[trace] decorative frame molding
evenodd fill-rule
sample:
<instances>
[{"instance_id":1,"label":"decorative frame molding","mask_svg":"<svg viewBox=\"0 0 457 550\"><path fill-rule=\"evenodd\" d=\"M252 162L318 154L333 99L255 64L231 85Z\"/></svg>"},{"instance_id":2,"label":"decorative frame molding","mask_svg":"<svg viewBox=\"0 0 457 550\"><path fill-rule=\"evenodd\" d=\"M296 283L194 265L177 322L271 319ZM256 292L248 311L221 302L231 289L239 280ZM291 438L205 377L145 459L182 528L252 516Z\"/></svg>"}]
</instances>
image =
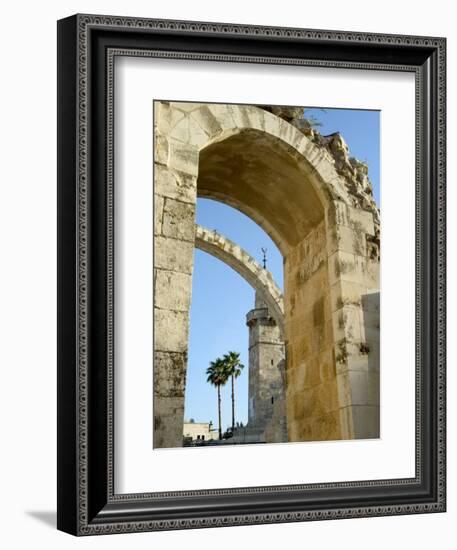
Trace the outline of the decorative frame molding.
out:
<instances>
[{"instance_id":1,"label":"decorative frame molding","mask_svg":"<svg viewBox=\"0 0 457 550\"><path fill-rule=\"evenodd\" d=\"M76 15L58 22L58 180L59 232L58 293L58 529L79 535L329 519L445 511L445 84L445 38L345 32L87 15ZM114 58L121 55L282 64L414 72L416 85L416 424L416 477L404 479L160 493L114 494L113 481L113 153Z\"/></svg>"}]
</instances>

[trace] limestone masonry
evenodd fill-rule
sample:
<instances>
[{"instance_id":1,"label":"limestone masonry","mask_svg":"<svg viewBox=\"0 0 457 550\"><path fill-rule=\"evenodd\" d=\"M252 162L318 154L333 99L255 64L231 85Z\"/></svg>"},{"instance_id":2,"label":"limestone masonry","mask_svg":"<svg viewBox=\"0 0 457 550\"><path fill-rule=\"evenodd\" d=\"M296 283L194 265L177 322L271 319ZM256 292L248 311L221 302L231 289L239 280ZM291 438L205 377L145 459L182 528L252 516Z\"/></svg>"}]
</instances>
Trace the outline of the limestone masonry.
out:
<instances>
[{"instance_id":1,"label":"limestone masonry","mask_svg":"<svg viewBox=\"0 0 457 550\"><path fill-rule=\"evenodd\" d=\"M369 438L379 437L379 305L380 215L373 198L366 165L349 156L348 148L341 135L323 136L303 119L303 108L165 102L154 102L154 447L177 447L182 445L187 358L194 247L198 247L225 262L247 280L256 291L256 305L246 316L250 334L249 365L249 435L268 441L306 441ZM223 236L195 225L196 197L209 197L241 210L263 228L276 243L284 258L284 298L268 272L238 246Z\"/></svg>"}]
</instances>

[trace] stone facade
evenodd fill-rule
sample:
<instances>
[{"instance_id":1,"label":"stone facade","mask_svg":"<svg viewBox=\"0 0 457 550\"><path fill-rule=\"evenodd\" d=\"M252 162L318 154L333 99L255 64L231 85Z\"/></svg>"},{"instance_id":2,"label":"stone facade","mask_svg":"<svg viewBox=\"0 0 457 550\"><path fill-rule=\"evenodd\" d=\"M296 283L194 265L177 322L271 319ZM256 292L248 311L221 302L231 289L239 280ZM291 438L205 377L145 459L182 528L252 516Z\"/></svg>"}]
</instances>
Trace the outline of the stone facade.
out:
<instances>
[{"instance_id":1,"label":"stone facade","mask_svg":"<svg viewBox=\"0 0 457 550\"><path fill-rule=\"evenodd\" d=\"M187 152L181 149L170 156L174 142L165 137L170 124L174 124L176 117L181 118L178 112L172 113L168 122L161 103L156 103L155 119L154 182L154 394L153 398L154 414L153 441L154 447L176 447L182 445L182 435L189 324L189 314L191 297L195 224L196 178L190 163L186 166Z\"/></svg>"},{"instance_id":2,"label":"stone facade","mask_svg":"<svg viewBox=\"0 0 457 550\"><path fill-rule=\"evenodd\" d=\"M181 446L193 253L196 244L195 205L197 196L219 200L247 214L271 236L284 256L284 325L287 428L289 441L344 439L379 437L379 212L374 204L365 166L350 157L341 135L320 136L285 109L280 112L252 106L165 102L155 102L154 177L155 216L154 257L154 373L154 447Z\"/></svg>"},{"instance_id":3,"label":"stone facade","mask_svg":"<svg viewBox=\"0 0 457 550\"><path fill-rule=\"evenodd\" d=\"M285 355L284 342L277 323L270 313L267 305L256 292L255 308L247 314L247 324L249 328L249 389L248 430L259 434L259 441L270 442L276 442L287 441L287 432L285 404Z\"/></svg>"}]
</instances>

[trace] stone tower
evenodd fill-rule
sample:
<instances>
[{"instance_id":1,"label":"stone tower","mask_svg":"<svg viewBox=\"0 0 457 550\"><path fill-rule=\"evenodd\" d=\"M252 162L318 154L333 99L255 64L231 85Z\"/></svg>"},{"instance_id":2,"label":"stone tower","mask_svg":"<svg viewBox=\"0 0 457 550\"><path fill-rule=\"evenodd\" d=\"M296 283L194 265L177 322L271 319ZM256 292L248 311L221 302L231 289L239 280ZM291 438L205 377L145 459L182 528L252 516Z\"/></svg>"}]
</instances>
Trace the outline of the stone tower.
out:
<instances>
[{"instance_id":1,"label":"stone tower","mask_svg":"<svg viewBox=\"0 0 457 550\"><path fill-rule=\"evenodd\" d=\"M272 442L287 441L284 380L285 364L285 358L284 343L281 336L279 327L271 315L266 304L256 291L255 306L247 315L247 324L249 328L249 397L248 430L251 435L258 435L260 441Z\"/></svg>"}]
</instances>

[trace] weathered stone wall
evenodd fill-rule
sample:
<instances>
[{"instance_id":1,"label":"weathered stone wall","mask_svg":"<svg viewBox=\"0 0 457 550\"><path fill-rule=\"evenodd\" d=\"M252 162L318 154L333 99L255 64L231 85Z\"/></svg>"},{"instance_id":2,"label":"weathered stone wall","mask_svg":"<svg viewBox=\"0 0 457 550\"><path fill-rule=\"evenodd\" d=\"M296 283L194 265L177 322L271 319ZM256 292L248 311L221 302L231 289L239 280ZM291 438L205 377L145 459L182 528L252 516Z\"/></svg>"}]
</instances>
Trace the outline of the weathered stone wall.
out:
<instances>
[{"instance_id":1,"label":"weathered stone wall","mask_svg":"<svg viewBox=\"0 0 457 550\"><path fill-rule=\"evenodd\" d=\"M155 104L154 177L154 390L153 397L154 417L153 440L154 447L174 447L182 445L182 435L188 342L189 314L191 297L195 227L196 178L196 167L184 150L172 156L169 149L173 144L169 139L169 132L176 119L184 116L178 111L171 112L160 102Z\"/></svg>"},{"instance_id":2,"label":"weathered stone wall","mask_svg":"<svg viewBox=\"0 0 457 550\"><path fill-rule=\"evenodd\" d=\"M251 106L156 102L155 107L155 153L154 158L155 212L155 318L154 446L178 446L182 433L185 377L192 267L195 238L194 222L196 195L209 197L236 207L257 222L274 240L283 254L285 263L285 295L284 300L286 353L287 415L290 440L376 437L379 429L379 338L377 294L379 290L379 214L372 201L363 168L349 157L339 138L318 139L305 129L296 127L285 117Z\"/></svg>"},{"instance_id":3,"label":"weathered stone wall","mask_svg":"<svg viewBox=\"0 0 457 550\"><path fill-rule=\"evenodd\" d=\"M335 366L334 337L330 296L326 232L324 219L305 239L290 252L286 259L285 268L285 305L287 344L286 350L287 364L287 400L289 440L294 441L341 439L344 435L341 430L337 375Z\"/></svg>"},{"instance_id":4,"label":"weathered stone wall","mask_svg":"<svg viewBox=\"0 0 457 550\"><path fill-rule=\"evenodd\" d=\"M379 305L372 296L379 296L379 260L371 258L371 250L367 240L374 235L374 222L372 214L338 202L334 214L324 220L287 256L285 266L285 309L287 344L287 400L289 441L345 439L379 437Z\"/></svg>"},{"instance_id":5,"label":"weathered stone wall","mask_svg":"<svg viewBox=\"0 0 457 550\"><path fill-rule=\"evenodd\" d=\"M285 392L284 394L277 398L274 403L272 416L270 420L267 424L264 430L264 434L263 436L266 443L280 443L288 441L287 414ZM285 359L280 368L285 368Z\"/></svg>"},{"instance_id":6,"label":"weathered stone wall","mask_svg":"<svg viewBox=\"0 0 457 550\"><path fill-rule=\"evenodd\" d=\"M338 202L335 206L334 214L328 220L329 279L331 287L331 304L335 344L335 356L341 412L341 425L347 437L362 438L372 438L379 437L379 343L380 323L379 299L380 279L378 248L373 255L372 239L376 237L377 229L372 213Z\"/></svg>"}]
</instances>

